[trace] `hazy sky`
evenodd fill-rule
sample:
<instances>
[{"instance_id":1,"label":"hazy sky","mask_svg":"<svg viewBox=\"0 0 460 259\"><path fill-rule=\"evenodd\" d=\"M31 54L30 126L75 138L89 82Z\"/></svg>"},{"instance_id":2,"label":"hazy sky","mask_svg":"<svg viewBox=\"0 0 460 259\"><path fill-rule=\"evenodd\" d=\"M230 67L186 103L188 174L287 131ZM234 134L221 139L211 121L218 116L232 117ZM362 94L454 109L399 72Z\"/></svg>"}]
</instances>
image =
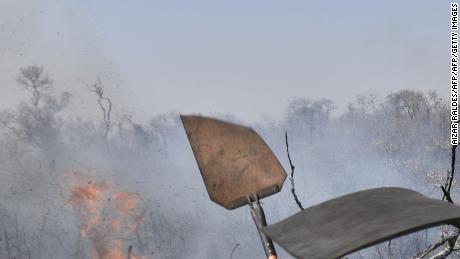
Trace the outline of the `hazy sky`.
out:
<instances>
[{"instance_id":1,"label":"hazy sky","mask_svg":"<svg viewBox=\"0 0 460 259\"><path fill-rule=\"evenodd\" d=\"M232 113L248 121L258 120L262 115L277 116L283 112L288 100L293 97L318 98L331 98L342 109L358 94L369 90L381 94L405 88L425 90L434 89L447 96L449 89L449 41L450 1L366 1L220 1L198 1L44 0L0 0L0 108L10 107L26 97L15 81L19 67L31 64L44 65L54 80L56 89L70 91L75 95L71 109L84 117L96 109L94 98L86 87L99 77L103 80L118 109L133 113L139 121L158 113L173 110L185 113Z\"/></svg>"}]
</instances>

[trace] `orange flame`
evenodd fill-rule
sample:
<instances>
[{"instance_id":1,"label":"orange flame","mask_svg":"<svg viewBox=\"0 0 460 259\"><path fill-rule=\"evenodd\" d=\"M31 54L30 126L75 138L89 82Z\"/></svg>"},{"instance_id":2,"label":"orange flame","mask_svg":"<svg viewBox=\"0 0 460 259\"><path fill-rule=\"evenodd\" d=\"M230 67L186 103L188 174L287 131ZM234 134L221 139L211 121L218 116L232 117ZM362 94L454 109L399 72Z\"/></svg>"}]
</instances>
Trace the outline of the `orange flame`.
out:
<instances>
[{"instance_id":1,"label":"orange flame","mask_svg":"<svg viewBox=\"0 0 460 259\"><path fill-rule=\"evenodd\" d=\"M85 181L85 183L75 184L71 185L69 201L78 214L80 221L80 236L90 241L94 250L92 259L124 259L128 258L135 259L139 259L143 258L132 253L132 245L129 241L138 227L142 223L143 217L139 210L140 200L138 194L119 191L114 185L104 181L97 183L90 181Z\"/></svg>"}]
</instances>

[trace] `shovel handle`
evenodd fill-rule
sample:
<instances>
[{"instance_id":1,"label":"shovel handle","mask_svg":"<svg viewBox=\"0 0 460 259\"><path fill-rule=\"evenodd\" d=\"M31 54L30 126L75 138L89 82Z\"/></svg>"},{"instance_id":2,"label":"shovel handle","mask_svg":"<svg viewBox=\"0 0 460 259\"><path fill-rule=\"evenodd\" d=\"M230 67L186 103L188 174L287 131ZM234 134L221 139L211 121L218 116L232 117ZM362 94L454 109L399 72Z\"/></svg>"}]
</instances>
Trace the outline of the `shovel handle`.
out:
<instances>
[{"instance_id":1,"label":"shovel handle","mask_svg":"<svg viewBox=\"0 0 460 259\"><path fill-rule=\"evenodd\" d=\"M249 202L251 214L258 231L265 253L268 259L276 259L277 257L276 251L274 247L273 242L269 237L262 232L262 228L267 225L264 211L261 205L260 204L258 199L257 198L255 203Z\"/></svg>"}]
</instances>

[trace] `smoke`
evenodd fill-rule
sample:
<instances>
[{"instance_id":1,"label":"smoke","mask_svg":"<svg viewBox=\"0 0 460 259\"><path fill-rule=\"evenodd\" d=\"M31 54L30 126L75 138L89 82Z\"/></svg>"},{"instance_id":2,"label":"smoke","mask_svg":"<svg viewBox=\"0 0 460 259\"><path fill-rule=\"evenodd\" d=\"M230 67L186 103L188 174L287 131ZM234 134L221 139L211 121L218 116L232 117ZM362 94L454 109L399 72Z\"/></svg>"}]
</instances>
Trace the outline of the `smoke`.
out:
<instances>
[{"instance_id":1,"label":"smoke","mask_svg":"<svg viewBox=\"0 0 460 259\"><path fill-rule=\"evenodd\" d=\"M229 211L213 203L209 198L178 116L174 113L161 114L144 123L135 122L129 115L114 115L109 133L105 136L101 115L100 123L63 114L70 106L53 109L57 93L49 92L50 97L36 106L25 101L16 108L0 111L0 126L0 258L230 258L259 258L263 256L258 235L246 207ZM283 135L288 131L291 157L296 168L296 189L302 204L307 207L347 193L378 186L400 186L414 189L432 197L439 198L441 193L435 184L442 180L449 164L447 103L432 93L421 93L413 91L401 91L380 99L368 94L351 101L348 110L336 116L331 115L332 103L326 100L294 100L287 104L282 119L267 119L251 126L262 136L286 169L289 169ZM281 192L263 200L268 222L274 223L298 211L286 182ZM393 241L393 251L402 257L413 256L437 235L438 229L421 233ZM360 253L363 257L371 258L376 256L376 247ZM230 121L239 121L237 115L213 115ZM278 247L281 259L289 256Z\"/></svg>"}]
</instances>

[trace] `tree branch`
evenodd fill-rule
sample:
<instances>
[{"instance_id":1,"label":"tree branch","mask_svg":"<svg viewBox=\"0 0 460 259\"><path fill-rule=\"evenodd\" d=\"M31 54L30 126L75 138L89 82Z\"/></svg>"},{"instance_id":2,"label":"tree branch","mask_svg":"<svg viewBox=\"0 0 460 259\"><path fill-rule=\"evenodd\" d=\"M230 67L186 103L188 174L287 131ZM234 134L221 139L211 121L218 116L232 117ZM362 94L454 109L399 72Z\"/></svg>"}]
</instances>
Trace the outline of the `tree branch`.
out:
<instances>
[{"instance_id":1,"label":"tree branch","mask_svg":"<svg viewBox=\"0 0 460 259\"><path fill-rule=\"evenodd\" d=\"M444 237L443 237L438 241L436 243L432 244L426 248L421 252L412 258L415 259L420 259L425 257L429 254L437 249L441 246L443 245L450 240L453 240L457 238L459 233L457 232L454 233L454 234Z\"/></svg>"},{"instance_id":2,"label":"tree branch","mask_svg":"<svg viewBox=\"0 0 460 259\"><path fill-rule=\"evenodd\" d=\"M412 259L418 259L423 258L441 246L447 243L446 247L441 251L437 254L431 257L430 259L443 259L450 255L450 254L455 251L459 249L455 247L456 243L460 234L458 228L454 234L450 235L447 237L443 237L436 243L429 246L423 251ZM446 200L450 203L454 204L454 203L451 197L451 189L453 182L455 170L456 154L456 150L457 146L453 145L451 149L451 167L448 171L446 180L445 185L440 187L443 193L442 200Z\"/></svg>"},{"instance_id":3,"label":"tree branch","mask_svg":"<svg viewBox=\"0 0 460 259\"><path fill-rule=\"evenodd\" d=\"M236 243L232 249L231 251L230 258L231 259L233 258L234 253L239 245L241 244L237 243Z\"/></svg>"},{"instance_id":4,"label":"tree branch","mask_svg":"<svg viewBox=\"0 0 460 259\"><path fill-rule=\"evenodd\" d=\"M289 178L291 185L291 191L293 195L295 201L298 207L302 210L304 209L301 203L298 198L298 197L296 193L294 179L294 173L295 167L292 163L290 156L289 150L288 137L287 131L286 130L285 137L286 149L289 162L291 170L291 173Z\"/></svg>"}]
</instances>

